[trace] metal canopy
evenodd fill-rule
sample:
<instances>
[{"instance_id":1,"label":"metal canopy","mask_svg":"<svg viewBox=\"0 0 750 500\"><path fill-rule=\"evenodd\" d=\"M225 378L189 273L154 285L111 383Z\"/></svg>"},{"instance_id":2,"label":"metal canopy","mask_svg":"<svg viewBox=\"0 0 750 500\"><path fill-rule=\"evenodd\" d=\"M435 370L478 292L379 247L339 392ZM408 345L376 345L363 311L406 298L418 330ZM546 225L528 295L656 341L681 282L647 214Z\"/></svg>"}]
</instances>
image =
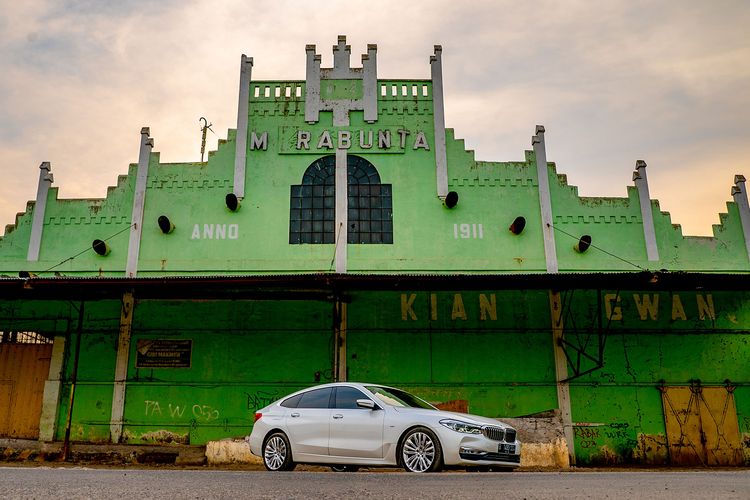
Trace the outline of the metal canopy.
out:
<instances>
[{"instance_id":1,"label":"metal canopy","mask_svg":"<svg viewBox=\"0 0 750 500\"><path fill-rule=\"evenodd\" d=\"M130 291L140 299L230 299L245 298L273 299L330 300L347 292L368 291L514 290L637 290L648 291L681 290L750 290L750 276L743 274L709 274L697 273L638 272L634 273L569 273L547 274L464 274L442 275L407 274L390 275L370 274L332 274L328 273L283 275L201 276L149 277L128 278L122 277L60 277L0 278L0 300L101 300L121 297L124 292Z\"/></svg>"}]
</instances>

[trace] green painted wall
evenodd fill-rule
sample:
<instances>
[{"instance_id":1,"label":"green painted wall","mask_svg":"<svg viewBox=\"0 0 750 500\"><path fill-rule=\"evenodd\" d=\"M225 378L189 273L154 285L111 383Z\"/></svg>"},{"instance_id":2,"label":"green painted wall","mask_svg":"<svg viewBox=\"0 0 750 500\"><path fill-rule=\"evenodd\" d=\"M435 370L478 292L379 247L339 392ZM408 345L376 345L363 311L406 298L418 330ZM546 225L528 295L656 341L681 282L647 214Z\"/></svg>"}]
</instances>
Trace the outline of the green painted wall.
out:
<instances>
[{"instance_id":1,"label":"green painted wall","mask_svg":"<svg viewBox=\"0 0 750 500\"><path fill-rule=\"evenodd\" d=\"M143 300L136 303L128 368L123 440L130 443L198 443L249 433L254 411L289 392L333 379L334 342L332 304L324 301L276 300L180 301ZM597 356L599 327L605 340L603 364L599 367L584 359L579 370L594 370L570 381L577 460L582 464L667 462L664 414L659 387L683 386L698 382L706 387L733 385L739 432L750 435L750 337L746 328L750 293L711 291L682 291L651 293L609 290L563 292L565 340L592 356ZM349 380L382 383L408 388L431 402L462 404L471 412L499 418L531 415L558 408L547 291L456 290L450 291L350 292L347 308L347 363ZM70 439L97 442L108 441L120 308L119 301L85 302ZM76 348L79 305L65 302L4 301L0 308L0 329L29 329L68 336L56 439L64 438ZM139 341L158 339L192 339L192 361L189 368L137 368L136 360ZM575 364L575 350L566 349Z\"/></svg>"}]
</instances>

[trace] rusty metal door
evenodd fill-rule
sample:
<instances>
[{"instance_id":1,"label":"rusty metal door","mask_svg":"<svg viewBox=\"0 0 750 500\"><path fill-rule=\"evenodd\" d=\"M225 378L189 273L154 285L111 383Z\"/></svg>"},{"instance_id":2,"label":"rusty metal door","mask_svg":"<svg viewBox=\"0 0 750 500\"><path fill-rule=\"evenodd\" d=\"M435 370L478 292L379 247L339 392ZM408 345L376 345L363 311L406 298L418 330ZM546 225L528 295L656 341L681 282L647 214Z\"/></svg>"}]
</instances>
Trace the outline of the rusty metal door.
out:
<instances>
[{"instance_id":1,"label":"rusty metal door","mask_svg":"<svg viewBox=\"0 0 750 500\"><path fill-rule=\"evenodd\" d=\"M1 343L0 348L0 437L37 439L39 435L39 425L45 380L48 376L52 348L52 344Z\"/></svg>"},{"instance_id":2,"label":"rusty metal door","mask_svg":"<svg viewBox=\"0 0 750 500\"><path fill-rule=\"evenodd\" d=\"M697 383L690 386L662 387L662 396L670 458L672 465L702 465L706 466L721 465L742 465L742 452L734 396L734 386L718 387L703 387Z\"/></svg>"}]
</instances>

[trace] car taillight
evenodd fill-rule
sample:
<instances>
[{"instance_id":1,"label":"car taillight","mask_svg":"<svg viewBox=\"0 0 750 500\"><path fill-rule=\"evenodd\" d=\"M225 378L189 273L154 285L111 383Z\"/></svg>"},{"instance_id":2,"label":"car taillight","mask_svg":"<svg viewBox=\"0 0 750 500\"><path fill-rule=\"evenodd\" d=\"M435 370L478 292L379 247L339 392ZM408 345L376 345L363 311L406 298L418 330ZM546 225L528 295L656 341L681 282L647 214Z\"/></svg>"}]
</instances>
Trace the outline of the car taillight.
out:
<instances>
[{"instance_id":1,"label":"car taillight","mask_svg":"<svg viewBox=\"0 0 750 500\"><path fill-rule=\"evenodd\" d=\"M255 412L254 418L254 422L257 422L262 417L262 413L258 413L260 412L256 413Z\"/></svg>"}]
</instances>

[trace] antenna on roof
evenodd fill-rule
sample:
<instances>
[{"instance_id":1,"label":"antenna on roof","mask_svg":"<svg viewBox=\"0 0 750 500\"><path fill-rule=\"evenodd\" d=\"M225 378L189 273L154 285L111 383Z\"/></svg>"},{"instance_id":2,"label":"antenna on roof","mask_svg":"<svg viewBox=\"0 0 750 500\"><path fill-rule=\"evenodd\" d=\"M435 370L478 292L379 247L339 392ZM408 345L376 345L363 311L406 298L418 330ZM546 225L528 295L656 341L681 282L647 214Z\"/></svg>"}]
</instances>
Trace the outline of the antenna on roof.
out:
<instances>
[{"instance_id":1,"label":"antenna on roof","mask_svg":"<svg viewBox=\"0 0 750 500\"><path fill-rule=\"evenodd\" d=\"M207 130L211 130L212 133L214 133L211 128L212 124L208 123L207 119L204 117L199 118L199 123L203 121L203 125L201 127L202 134L201 145L201 162L204 162L204 157L206 141Z\"/></svg>"}]
</instances>

